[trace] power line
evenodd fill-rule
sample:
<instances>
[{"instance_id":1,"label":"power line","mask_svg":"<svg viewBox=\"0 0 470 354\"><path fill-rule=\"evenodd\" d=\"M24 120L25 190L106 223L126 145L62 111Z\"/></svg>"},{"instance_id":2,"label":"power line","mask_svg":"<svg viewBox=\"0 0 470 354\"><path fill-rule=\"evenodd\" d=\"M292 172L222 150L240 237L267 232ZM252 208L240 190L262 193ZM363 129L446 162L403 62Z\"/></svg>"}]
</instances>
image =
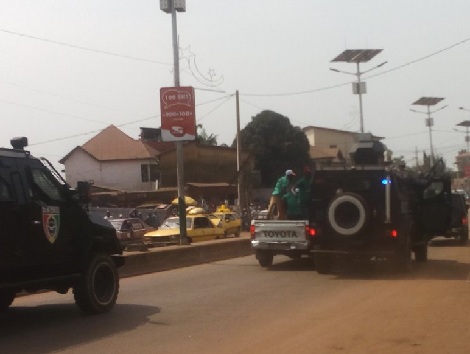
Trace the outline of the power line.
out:
<instances>
[{"instance_id":1,"label":"power line","mask_svg":"<svg viewBox=\"0 0 470 354\"><path fill-rule=\"evenodd\" d=\"M31 146L35 146L55 142L84 136L100 132L103 129L97 129L99 130L94 130L63 137L47 140L28 144ZM148 117L116 125L118 127L122 127L142 122L148 120L157 118L162 115L154 115ZM197 107L215 102L221 100L225 99L224 103L234 95L225 96L215 99L198 104L195 106Z\"/></svg>"},{"instance_id":2,"label":"power line","mask_svg":"<svg viewBox=\"0 0 470 354\"><path fill-rule=\"evenodd\" d=\"M2 32L18 36L41 41L54 44L68 47L87 51L102 54L108 55L121 58L139 61L143 62L147 62L159 64L167 66L173 66L173 64L163 62L151 59L142 58L126 55L116 53L98 49L90 48L82 46L70 44L65 42L62 42L40 37L29 35L0 28L0 32Z\"/></svg>"},{"instance_id":3,"label":"power line","mask_svg":"<svg viewBox=\"0 0 470 354\"><path fill-rule=\"evenodd\" d=\"M89 119L74 115L58 112L34 106L18 103L6 100L0 99L0 102L3 102L12 105L14 105L36 110L54 114L66 116L85 121L102 124L100 123L103 123L95 120Z\"/></svg>"},{"instance_id":4,"label":"power line","mask_svg":"<svg viewBox=\"0 0 470 354\"><path fill-rule=\"evenodd\" d=\"M430 58L434 56L470 41L470 37L465 39L432 53L420 58L411 61L393 68L381 72L376 74L365 77L367 79L377 77L400 69L405 67L419 62ZM289 96L305 94L329 90L335 88L341 87L347 85L351 84L351 81L345 83L313 89L301 91L269 94L270 93L251 93L239 94L242 96L253 96L274 97Z\"/></svg>"},{"instance_id":5,"label":"power line","mask_svg":"<svg viewBox=\"0 0 470 354\"><path fill-rule=\"evenodd\" d=\"M222 102L220 103L214 108L201 117L202 118L197 119L197 122L199 122L201 121L209 115L229 101L234 95L235 94L230 94L232 95L226 96L226 99Z\"/></svg>"}]
</instances>

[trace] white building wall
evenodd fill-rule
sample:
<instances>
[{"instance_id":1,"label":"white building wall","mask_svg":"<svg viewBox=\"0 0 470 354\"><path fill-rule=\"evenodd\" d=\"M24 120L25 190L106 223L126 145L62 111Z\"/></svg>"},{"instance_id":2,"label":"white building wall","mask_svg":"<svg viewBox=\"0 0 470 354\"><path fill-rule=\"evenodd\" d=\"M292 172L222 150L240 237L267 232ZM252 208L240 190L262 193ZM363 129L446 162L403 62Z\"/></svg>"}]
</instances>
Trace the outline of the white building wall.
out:
<instances>
[{"instance_id":1,"label":"white building wall","mask_svg":"<svg viewBox=\"0 0 470 354\"><path fill-rule=\"evenodd\" d=\"M97 185L99 180L101 180L101 170L99 162L94 159L83 151L79 150L75 150L64 163L66 180L69 185L76 188L77 181L86 181L93 180Z\"/></svg>"},{"instance_id":2,"label":"white building wall","mask_svg":"<svg viewBox=\"0 0 470 354\"><path fill-rule=\"evenodd\" d=\"M155 182L142 182L141 169L141 164L155 164L155 160L123 160L99 162L83 151L77 150L65 161L65 170L66 180L72 187L76 187L78 181L93 181L95 185L117 189L126 191L145 190L155 190Z\"/></svg>"}]
</instances>

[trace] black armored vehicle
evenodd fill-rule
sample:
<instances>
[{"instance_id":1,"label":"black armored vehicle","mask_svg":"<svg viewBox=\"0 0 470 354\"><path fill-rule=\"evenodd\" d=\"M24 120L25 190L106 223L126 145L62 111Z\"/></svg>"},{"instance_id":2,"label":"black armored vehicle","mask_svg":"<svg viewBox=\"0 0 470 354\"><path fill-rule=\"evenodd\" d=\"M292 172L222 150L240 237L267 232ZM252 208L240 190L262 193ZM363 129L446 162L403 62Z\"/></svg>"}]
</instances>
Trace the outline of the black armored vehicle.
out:
<instances>
[{"instance_id":1,"label":"black armored vehicle","mask_svg":"<svg viewBox=\"0 0 470 354\"><path fill-rule=\"evenodd\" d=\"M94 314L110 311L115 304L119 289L119 279L117 268L125 263L115 229L94 223L88 217L86 209L89 193L88 183L79 183L76 190L72 189L47 160L33 157L24 148L27 144L27 138L16 138L11 141L13 149L0 148L0 312L6 310L12 303L17 294L45 289L65 294L72 287L77 306L85 313Z\"/></svg>"},{"instance_id":2,"label":"black armored vehicle","mask_svg":"<svg viewBox=\"0 0 470 354\"><path fill-rule=\"evenodd\" d=\"M315 171L312 185L310 225L315 229L314 244L314 255L316 268L319 273L329 273L332 269L333 262L341 257L368 260L375 258L385 259L395 263L398 270L405 271L411 270L411 253L414 252L416 261L423 262L427 260L427 251L428 241L434 236L444 234L450 224L451 210L451 195L450 176L444 172L444 165L441 160L426 174L419 174L406 168L400 163L395 164L383 162L385 147L381 142L365 138L358 143L352 156L353 166L319 168Z\"/></svg>"}]
</instances>

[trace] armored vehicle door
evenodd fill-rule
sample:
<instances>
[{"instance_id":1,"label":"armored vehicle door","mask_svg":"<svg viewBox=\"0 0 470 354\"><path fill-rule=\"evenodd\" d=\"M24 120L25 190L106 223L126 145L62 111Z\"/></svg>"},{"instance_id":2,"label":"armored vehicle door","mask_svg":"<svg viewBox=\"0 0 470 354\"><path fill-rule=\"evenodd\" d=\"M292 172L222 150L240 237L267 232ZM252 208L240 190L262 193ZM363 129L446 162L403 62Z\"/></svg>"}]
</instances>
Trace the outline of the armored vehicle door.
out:
<instances>
[{"instance_id":1,"label":"armored vehicle door","mask_svg":"<svg viewBox=\"0 0 470 354\"><path fill-rule=\"evenodd\" d=\"M31 258L35 263L45 265L72 262L77 258L77 246L80 242L79 233L80 226L78 220L80 213L78 203L74 202L65 185L60 183L46 167L37 159L23 160L23 167L28 187L28 194L29 200L27 212L30 218L30 231L28 235L28 245L30 249Z\"/></svg>"},{"instance_id":2,"label":"armored vehicle door","mask_svg":"<svg viewBox=\"0 0 470 354\"><path fill-rule=\"evenodd\" d=\"M449 226L451 221L451 214L452 210L451 203L451 196L450 179L444 178L443 179L433 178L420 193L420 206L417 218L424 232L430 236L443 235Z\"/></svg>"},{"instance_id":3,"label":"armored vehicle door","mask_svg":"<svg viewBox=\"0 0 470 354\"><path fill-rule=\"evenodd\" d=\"M24 242L24 236L28 230L28 221L23 212L26 205L26 194L20 173L17 171L14 157L15 153L2 151L0 158L0 271L6 271L6 274L12 274L12 267L22 267L27 263L29 259Z\"/></svg>"}]
</instances>

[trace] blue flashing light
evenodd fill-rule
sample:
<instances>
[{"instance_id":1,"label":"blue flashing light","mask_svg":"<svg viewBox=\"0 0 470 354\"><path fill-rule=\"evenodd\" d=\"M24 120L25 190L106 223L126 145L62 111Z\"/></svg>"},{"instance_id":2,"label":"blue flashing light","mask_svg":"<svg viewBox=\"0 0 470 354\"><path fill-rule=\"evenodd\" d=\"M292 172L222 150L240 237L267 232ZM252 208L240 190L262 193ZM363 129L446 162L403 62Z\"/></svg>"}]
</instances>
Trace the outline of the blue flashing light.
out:
<instances>
[{"instance_id":1,"label":"blue flashing light","mask_svg":"<svg viewBox=\"0 0 470 354\"><path fill-rule=\"evenodd\" d=\"M385 178L380 182L384 185L391 184L391 180L389 180L386 178Z\"/></svg>"}]
</instances>

